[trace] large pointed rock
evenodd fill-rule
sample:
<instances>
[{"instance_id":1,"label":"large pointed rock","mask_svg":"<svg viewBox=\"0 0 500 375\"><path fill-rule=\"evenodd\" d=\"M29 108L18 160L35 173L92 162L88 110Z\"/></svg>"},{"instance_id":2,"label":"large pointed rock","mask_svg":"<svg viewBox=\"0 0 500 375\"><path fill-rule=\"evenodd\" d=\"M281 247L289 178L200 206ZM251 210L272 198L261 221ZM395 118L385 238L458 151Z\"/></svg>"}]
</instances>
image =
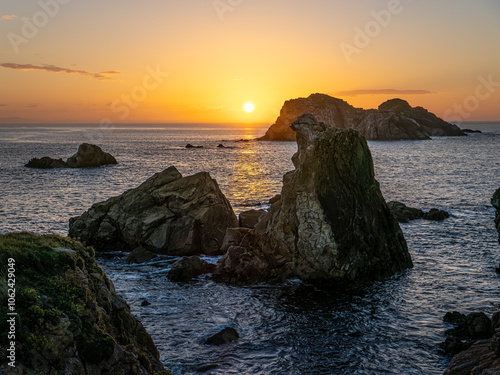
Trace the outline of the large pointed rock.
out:
<instances>
[{"instance_id":1,"label":"large pointed rock","mask_svg":"<svg viewBox=\"0 0 500 375\"><path fill-rule=\"evenodd\" d=\"M460 128L443 120L421 107L411 107L409 103L401 99L392 99L380 105L378 109L365 110L360 108L355 108L343 100L323 94L313 94L306 98L299 98L291 100L285 102L277 120L260 140L279 141L294 141L296 136L290 126L302 114L313 114L317 120L337 129L354 129L358 131L368 140L421 140L428 139L432 136L464 136L465 134Z\"/></svg>"},{"instance_id":2,"label":"large pointed rock","mask_svg":"<svg viewBox=\"0 0 500 375\"><path fill-rule=\"evenodd\" d=\"M130 190L119 196L94 205L80 217L70 219L70 236L79 239L101 251L119 250L130 251L138 247L157 253L175 255L218 254L227 228L236 227L238 222L231 206L219 188L217 182L205 172L183 178L175 167L171 167L153 176L137 188Z\"/></svg>"},{"instance_id":3,"label":"large pointed rock","mask_svg":"<svg viewBox=\"0 0 500 375\"><path fill-rule=\"evenodd\" d=\"M242 280L247 282L274 281L291 276L313 281L325 281L344 286L355 286L369 281L383 279L413 266L401 229L392 215L381 193L379 185L375 179L372 158L365 139L355 130L339 130L316 121L312 115L302 115L291 127L297 133L298 152L292 157L296 170L285 174L280 201L273 203L266 217L261 219L252 233L247 235L239 246L232 246L221 260L215 273L216 280L234 282Z\"/></svg>"}]
</instances>

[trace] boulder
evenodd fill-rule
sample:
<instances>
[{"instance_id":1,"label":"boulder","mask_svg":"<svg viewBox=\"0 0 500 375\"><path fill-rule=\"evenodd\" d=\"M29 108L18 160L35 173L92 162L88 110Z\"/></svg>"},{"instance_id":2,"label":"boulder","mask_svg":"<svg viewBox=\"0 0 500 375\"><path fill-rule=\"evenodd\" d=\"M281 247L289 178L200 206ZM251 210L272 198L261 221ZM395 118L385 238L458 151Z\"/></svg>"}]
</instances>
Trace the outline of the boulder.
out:
<instances>
[{"instance_id":1,"label":"boulder","mask_svg":"<svg viewBox=\"0 0 500 375\"><path fill-rule=\"evenodd\" d=\"M332 283L339 286L356 286L370 281L383 279L413 266L404 237L396 219L392 216L375 179L371 155L365 139L357 131L336 129L319 122L311 115L302 115L291 127L297 134L298 151L292 159L296 169L285 174L281 199L272 204L268 213L262 217L251 234L243 239L239 246L232 246L220 261L214 275L216 281L239 282L281 281L292 275L305 280Z\"/></svg>"},{"instance_id":2,"label":"boulder","mask_svg":"<svg viewBox=\"0 0 500 375\"><path fill-rule=\"evenodd\" d=\"M156 174L138 187L106 201L95 204L81 216L70 219L69 235L93 246L99 251L110 251L115 250L130 251L140 246L153 253L179 256L203 254L220 254L221 245L227 228L236 227L238 223L230 204L220 190L216 181L205 172L183 178L175 167L171 167Z\"/></svg>"},{"instance_id":3,"label":"boulder","mask_svg":"<svg viewBox=\"0 0 500 375\"><path fill-rule=\"evenodd\" d=\"M479 134L483 132L479 130L467 129L463 129L461 130L465 133L477 133Z\"/></svg>"},{"instance_id":4,"label":"boulder","mask_svg":"<svg viewBox=\"0 0 500 375\"><path fill-rule=\"evenodd\" d=\"M71 157L65 162L61 159L53 159L49 157L44 157L40 159L36 158L31 159L26 165L25 167L46 169L53 168L92 168L112 164L117 164L116 159L110 154L103 151L99 146L84 143L79 146L77 153Z\"/></svg>"},{"instance_id":5,"label":"boulder","mask_svg":"<svg viewBox=\"0 0 500 375\"><path fill-rule=\"evenodd\" d=\"M61 159L55 159L48 157L42 157L41 159L37 158L34 158L29 161L25 166L31 168L45 169L64 168L66 167L66 163Z\"/></svg>"},{"instance_id":6,"label":"boulder","mask_svg":"<svg viewBox=\"0 0 500 375\"><path fill-rule=\"evenodd\" d=\"M251 233L251 228L243 228L239 227L237 228L228 228L224 237L221 248L221 251L224 255L231 246L239 246L244 237Z\"/></svg>"},{"instance_id":7,"label":"boulder","mask_svg":"<svg viewBox=\"0 0 500 375\"><path fill-rule=\"evenodd\" d=\"M208 262L202 260L197 256L192 256L188 257L184 257L180 259L173 264L171 269L167 275L168 279L172 281L179 282L187 282L203 274L212 273L215 267L215 265L207 263Z\"/></svg>"},{"instance_id":8,"label":"boulder","mask_svg":"<svg viewBox=\"0 0 500 375\"><path fill-rule=\"evenodd\" d=\"M263 210L255 210L251 210L242 212L239 216L239 226L241 227L250 228L254 228L260 219L266 212Z\"/></svg>"},{"instance_id":9,"label":"boulder","mask_svg":"<svg viewBox=\"0 0 500 375\"><path fill-rule=\"evenodd\" d=\"M436 221L442 221L450 217L449 213L443 210L441 210L433 208L430 211L423 214L423 219L427 220Z\"/></svg>"},{"instance_id":10,"label":"boulder","mask_svg":"<svg viewBox=\"0 0 500 375\"><path fill-rule=\"evenodd\" d=\"M366 110L354 107L342 100L322 94L313 94L306 98L300 98L286 101L277 120L259 140L280 141L294 141L296 137L295 133L290 129L290 125L301 115L309 113L314 115L317 120L325 123L329 126L341 129L347 129L351 128L357 130L368 140L399 140L403 139L420 140L430 139L431 136L465 136L464 132L455 125L448 123L421 107L411 107L408 102L400 99L393 99L381 104L377 110Z\"/></svg>"},{"instance_id":11,"label":"boulder","mask_svg":"<svg viewBox=\"0 0 500 375\"><path fill-rule=\"evenodd\" d=\"M492 205L495 207L496 211L495 222L497 230L499 234L499 243L500 241L500 189L498 189L494 194L491 200Z\"/></svg>"},{"instance_id":12,"label":"boulder","mask_svg":"<svg viewBox=\"0 0 500 375\"><path fill-rule=\"evenodd\" d=\"M69 168L91 168L98 167L111 164L117 164L116 159L110 154L105 152L98 146L86 143L80 145L77 153L71 157L67 159L66 166Z\"/></svg>"},{"instance_id":13,"label":"boulder","mask_svg":"<svg viewBox=\"0 0 500 375\"><path fill-rule=\"evenodd\" d=\"M229 327L227 327L220 332L212 336L206 340L206 344L209 345L221 345L229 343L238 339L239 335L237 331L233 328Z\"/></svg>"},{"instance_id":14,"label":"boulder","mask_svg":"<svg viewBox=\"0 0 500 375\"><path fill-rule=\"evenodd\" d=\"M187 144L185 147L185 148L190 149L196 149L194 148L199 149L204 147L202 146L195 146L191 144Z\"/></svg>"}]
</instances>

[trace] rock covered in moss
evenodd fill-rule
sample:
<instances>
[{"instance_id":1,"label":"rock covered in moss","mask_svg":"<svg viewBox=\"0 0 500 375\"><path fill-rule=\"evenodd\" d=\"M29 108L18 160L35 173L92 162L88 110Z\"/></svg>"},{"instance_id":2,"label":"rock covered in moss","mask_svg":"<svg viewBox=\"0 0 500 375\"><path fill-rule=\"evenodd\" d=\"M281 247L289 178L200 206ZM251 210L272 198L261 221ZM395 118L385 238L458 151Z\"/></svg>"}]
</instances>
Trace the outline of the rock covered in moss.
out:
<instances>
[{"instance_id":1,"label":"rock covered in moss","mask_svg":"<svg viewBox=\"0 0 500 375\"><path fill-rule=\"evenodd\" d=\"M390 212L375 179L372 159L366 140L355 130L339 130L319 122L311 115L302 115L291 127L297 134L298 151L292 159L296 169L285 175L280 199L273 203L266 216L260 219L253 232L245 236L238 246L231 246L219 263L214 276L219 281L239 282L279 281L293 275L305 280L333 283L338 285L351 286L385 278L412 266L411 260L403 234L396 220Z\"/></svg>"},{"instance_id":2,"label":"rock covered in moss","mask_svg":"<svg viewBox=\"0 0 500 375\"><path fill-rule=\"evenodd\" d=\"M16 350L16 367L12 368L5 361L7 332L9 328L4 319L0 324L1 355L0 372L4 374L27 374L31 373L84 375L117 374L155 374L164 370L154 343L142 325L130 312L130 307L116 292L112 283L94 259L94 250L70 239L56 236L38 236L26 233L0 235L0 271L3 275L9 258L14 262L16 282L16 296L15 311L17 315L15 344ZM1 303L2 316L6 316L7 296L2 293Z\"/></svg>"},{"instance_id":3,"label":"rock covered in moss","mask_svg":"<svg viewBox=\"0 0 500 375\"><path fill-rule=\"evenodd\" d=\"M70 219L70 236L95 247L99 251L109 251L113 250L130 251L140 247L155 253L182 256L204 254L218 254L227 228L236 227L238 222L230 204L220 189L216 181L207 173L203 172L184 178L174 166L161 172L156 174L138 187L130 190L121 195L93 205L89 210L79 217Z\"/></svg>"}]
</instances>

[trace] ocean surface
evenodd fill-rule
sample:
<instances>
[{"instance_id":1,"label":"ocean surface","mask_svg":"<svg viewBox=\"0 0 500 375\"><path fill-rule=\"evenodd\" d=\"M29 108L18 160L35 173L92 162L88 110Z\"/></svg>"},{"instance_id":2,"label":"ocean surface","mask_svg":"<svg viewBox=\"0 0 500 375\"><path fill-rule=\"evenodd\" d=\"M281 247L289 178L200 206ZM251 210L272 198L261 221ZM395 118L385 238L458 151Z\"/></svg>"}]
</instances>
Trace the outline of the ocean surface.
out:
<instances>
[{"instance_id":1,"label":"ocean surface","mask_svg":"<svg viewBox=\"0 0 500 375\"><path fill-rule=\"evenodd\" d=\"M415 267L386 281L355 291L325 290L294 280L279 286L262 285L244 288L217 284L203 277L190 283L178 284L168 281L165 276L175 258L162 257L144 265L126 265L123 253L114 253L98 258L101 264L155 341L165 367L177 375L196 374L208 365L206 374L442 374L450 361L437 346L450 326L442 322L443 315L452 309L467 313L481 310L489 314L500 310L500 276L494 272L500 260L500 250L490 198L500 185L500 123L477 123L464 126L483 130L484 134L473 134L467 137L446 137L425 141L370 142L377 177L386 201L395 200L426 210L434 207L448 211L452 216L444 222L415 221L402 226ZM137 186L153 174L174 164L184 176L206 170L216 179L237 213L255 207L266 208L269 198L280 192L283 173L294 168L290 159L297 148L294 142L235 142L264 134L263 128L199 128L161 127L149 128L117 127L105 130L77 127L1 125L0 133L0 232L27 231L67 235L69 217L82 214L92 205ZM32 158L46 156L66 158L74 154L80 144L91 139L117 158L120 164L93 169L38 170L25 168L24 164ZM218 347L204 345L204 340L226 326L234 327L240 334L238 342ZM187 143L205 146L201 149L185 149ZM140 307L146 299L152 305ZM230 148L216 148L221 143Z\"/></svg>"}]
</instances>

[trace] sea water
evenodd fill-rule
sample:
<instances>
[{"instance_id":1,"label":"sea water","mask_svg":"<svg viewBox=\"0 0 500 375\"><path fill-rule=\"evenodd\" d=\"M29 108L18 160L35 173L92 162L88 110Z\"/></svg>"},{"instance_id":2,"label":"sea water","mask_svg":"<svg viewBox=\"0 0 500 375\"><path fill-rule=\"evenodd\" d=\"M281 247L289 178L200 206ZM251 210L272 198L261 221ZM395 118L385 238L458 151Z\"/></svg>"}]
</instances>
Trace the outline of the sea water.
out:
<instances>
[{"instance_id":1,"label":"sea water","mask_svg":"<svg viewBox=\"0 0 500 375\"><path fill-rule=\"evenodd\" d=\"M450 326L442 322L443 315L452 309L467 313L481 310L489 314L500 310L500 277L494 272L500 260L500 250L490 198L500 185L500 124L466 124L486 131L466 137L443 137L425 141L369 142L375 165L376 176L386 200L396 200L421 209L439 208L449 212L451 217L443 222L417 221L401 224L415 267L388 280L357 290L348 291L320 289L296 280L277 286L238 287L215 283L204 277L189 283L173 283L167 280L166 274L175 258L165 256L143 265L127 265L121 252L99 257L99 261L119 291L130 304L134 314L144 325L155 341L165 366L176 375L196 373L208 364L208 374L441 374L450 362L438 346ZM281 191L283 173L294 168L290 159L297 147L294 142L241 142L263 134L263 128L218 128L172 127L89 129L84 127L22 126L0 126L0 232L27 231L67 235L69 217L80 215L92 205L137 186L154 174L174 164L184 176L207 170L215 178L237 213L252 208L268 208L268 199ZM80 144L90 136L106 151L114 155L120 164L93 169L36 170L23 167L30 158L46 156L66 158L75 153ZM238 342L218 347L204 345L207 338L227 326L234 327L240 335ZM185 149L187 142L204 148ZM146 299L152 305L140 307Z\"/></svg>"}]
</instances>

